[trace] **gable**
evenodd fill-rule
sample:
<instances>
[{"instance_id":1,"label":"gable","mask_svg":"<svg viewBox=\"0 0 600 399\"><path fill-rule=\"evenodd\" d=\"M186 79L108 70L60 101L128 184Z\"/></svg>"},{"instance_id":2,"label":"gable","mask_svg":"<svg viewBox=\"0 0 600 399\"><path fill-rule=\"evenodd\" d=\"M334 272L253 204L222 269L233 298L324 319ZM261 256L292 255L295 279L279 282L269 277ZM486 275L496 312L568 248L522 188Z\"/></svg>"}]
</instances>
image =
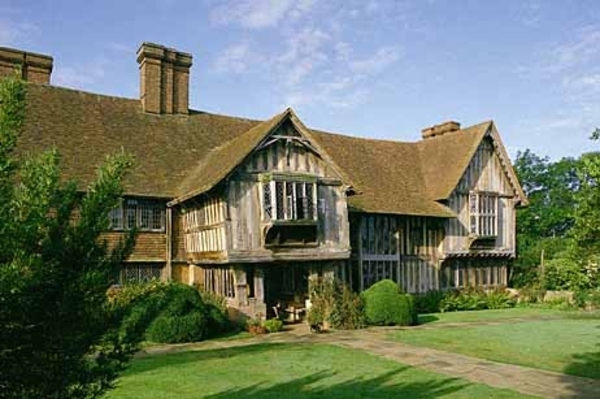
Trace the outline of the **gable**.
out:
<instances>
[{"instance_id":1,"label":"gable","mask_svg":"<svg viewBox=\"0 0 600 399\"><path fill-rule=\"evenodd\" d=\"M464 190L475 183L476 178L483 173L483 179L491 179L490 175L498 176L494 179L499 179L497 183L489 183L508 195L515 196L522 205L527 205L527 200L519 183L510 160L495 126L493 122L489 121L462 130L423 140L418 143L424 177L430 197L436 200L447 200L455 190ZM489 164L489 168L484 172L483 167ZM478 184L484 185L489 184L483 181Z\"/></svg>"},{"instance_id":2,"label":"gable","mask_svg":"<svg viewBox=\"0 0 600 399\"><path fill-rule=\"evenodd\" d=\"M315 147L311 140L305 137L290 120L286 120L264 138L243 163L236 169L248 173L264 173L268 172L296 174L304 174L340 180L344 180L329 161L325 159Z\"/></svg>"},{"instance_id":3,"label":"gable","mask_svg":"<svg viewBox=\"0 0 600 399\"><path fill-rule=\"evenodd\" d=\"M472 159L481 141L491 127L492 122L485 122L468 128L423 140L418 143L418 148L424 181L429 197L435 200L446 200L456 188Z\"/></svg>"},{"instance_id":4,"label":"gable","mask_svg":"<svg viewBox=\"0 0 600 399\"><path fill-rule=\"evenodd\" d=\"M270 119L255 126L247 132L215 149L200 161L194 170L184 179L179 188L180 194L175 200L171 201L169 205L177 204L209 190L236 171L253 171L254 166L262 168L266 171L272 169L276 170L289 171L291 167L300 168L302 162L306 163L308 157L320 159L317 167L326 170L331 177L338 178L349 183L340 170L314 140L308 131L290 108ZM300 159L301 152L305 156Z\"/></svg>"},{"instance_id":5,"label":"gable","mask_svg":"<svg viewBox=\"0 0 600 399\"><path fill-rule=\"evenodd\" d=\"M492 125L479 144L459 182L456 187L455 191L462 192L475 191L499 193L504 196L515 197L522 205L526 205L527 201L510 162L495 126Z\"/></svg>"},{"instance_id":6,"label":"gable","mask_svg":"<svg viewBox=\"0 0 600 399\"><path fill-rule=\"evenodd\" d=\"M515 196L516 193L510 182L497 154L494 148L492 140L487 136L479 145L470 163L456 188L459 192L475 191L500 193L505 196Z\"/></svg>"}]
</instances>

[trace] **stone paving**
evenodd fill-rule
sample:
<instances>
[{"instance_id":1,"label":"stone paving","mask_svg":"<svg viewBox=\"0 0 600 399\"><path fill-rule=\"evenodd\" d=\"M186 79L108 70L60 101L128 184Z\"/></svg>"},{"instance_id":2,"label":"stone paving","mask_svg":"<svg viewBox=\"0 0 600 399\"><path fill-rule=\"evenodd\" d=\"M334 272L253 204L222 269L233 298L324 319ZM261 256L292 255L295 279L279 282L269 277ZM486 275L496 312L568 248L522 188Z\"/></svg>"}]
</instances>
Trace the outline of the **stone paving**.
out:
<instances>
[{"instance_id":1,"label":"stone paving","mask_svg":"<svg viewBox=\"0 0 600 399\"><path fill-rule=\"evenodd\" d=\"M443 351L404 344L386 339L387 334L401 328L372 328L355 331L340 331L317 334L310 333L308 326L303 323L289 327L285 332L252 338L226 341L210 341L192 344L171 345L146 348L139 356L193 350L202 350L237 347L262 343L299 343L306 342L325 343L365 351L397 362L453 377L461 378L474 383L481 383L494 387L514 390L525 394L549 398L600 398L600 380L568 375L521 366L495 362ZM482 323L474 321L473 325L481 325ZM464 326L471 323L460 323ZM498 322L488 322L493 325Z\"/></svg>"}]
</instances>

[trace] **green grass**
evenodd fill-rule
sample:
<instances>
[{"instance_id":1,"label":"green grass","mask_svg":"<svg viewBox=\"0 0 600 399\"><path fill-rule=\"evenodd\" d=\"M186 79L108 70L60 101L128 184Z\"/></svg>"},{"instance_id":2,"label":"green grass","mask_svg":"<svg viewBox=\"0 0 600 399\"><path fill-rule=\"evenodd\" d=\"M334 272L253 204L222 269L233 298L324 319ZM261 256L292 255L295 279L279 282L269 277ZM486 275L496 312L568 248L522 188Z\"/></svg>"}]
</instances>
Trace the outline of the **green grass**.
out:
<instances>
[{"instance_id":1,"label":"green grass","mask_svg":"<svg viewBox=\"0 0 600 399\"><path fill-rule=\"evenodd\" d=\"M517 312L486 311L436 315L440 318L434 323L440 323L440 328L403 330L393 333L392 339L416 346L422 346L507 363L517 364L564 373L600 379L600 319L575 312L546 311L535 309L536 313L529 313L530 309L513 309ZM451 326L443 327L443 323L480 320L499 320L504 318L506 322L501 324L473 326ZM533 320L536 315L554 315L563 317L551 320ZM530 316L533 321L510 321L509 314L525 317Z\"/></svg>"},{"instance_id":2,"label":"green grass","mask_svg":"<svg viewBox=\"0 0 600 399\"><path fill-rule=\"evenodd\" d=\"M513 391L498 389L417 369L359 351L321 344L257 344L236 348L193 351L175 354L150 356L136 359L119 382L116 389L106 396L111 399L144 398L209 398L213 399L234 398L375 398L405 397L416 398L444 397L449 398L519 398L524 397Z\"/></svg>"},{"instance_id":3,"label":"green grass","mask_svg":"<svg viewBox=\"0 0 600 399\"><path fill-rule=\"evenodd\" d=\"M434 324L484 321L505 320L515 318L552 317L564 317L570 314L576 314L580 312L540 308L524 307L522 308L515 308L492 310L468 311L427 314L419 315L419 323L423 324L436 323Z\"/></svg>"}]
</instances>

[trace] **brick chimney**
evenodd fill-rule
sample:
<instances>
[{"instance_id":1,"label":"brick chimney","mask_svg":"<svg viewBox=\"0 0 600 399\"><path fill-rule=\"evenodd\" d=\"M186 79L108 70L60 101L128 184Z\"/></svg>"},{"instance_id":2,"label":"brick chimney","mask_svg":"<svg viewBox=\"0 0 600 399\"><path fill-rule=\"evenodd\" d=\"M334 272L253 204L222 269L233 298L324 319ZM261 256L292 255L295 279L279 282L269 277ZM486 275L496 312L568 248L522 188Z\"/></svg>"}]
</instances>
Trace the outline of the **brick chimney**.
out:
<instances>
[{"instance_id":1,"label":"brick chimney","mask_svg":"<svg viewBox=\"0 0 600 399\"><path fill-rule=\"evenodd\" d=\"M137 60L140 70L140 97L144 112L160 114L189 114L189 74L192 63L192 55L152 43L144 42L137 52Z\"/></svg>"},{"instance_id":2,"label":"brick chimney","mask_svg":"<svg viewBox=\"0 0 600 399\"><path fill-rule=\"evenodd\" d=\"M439 136L456 131L460 130L460 123L453 121L448 121L438 125L434 125L428 128L422 129L422 138L425 139L437 136Z\"/></svg>"},{"instance_id":3,"label":"brick chimney","mask_svg":"<svg viewBox=\"0 0 600 399\"><path fill-rule=\"evenodd\" d=\"M0 47L0 77L12 75L17 71L21 78L34 83L49 84L53 65L53 59L51 56L33 53L15 49Z\"/></svg>"}]
</instances>

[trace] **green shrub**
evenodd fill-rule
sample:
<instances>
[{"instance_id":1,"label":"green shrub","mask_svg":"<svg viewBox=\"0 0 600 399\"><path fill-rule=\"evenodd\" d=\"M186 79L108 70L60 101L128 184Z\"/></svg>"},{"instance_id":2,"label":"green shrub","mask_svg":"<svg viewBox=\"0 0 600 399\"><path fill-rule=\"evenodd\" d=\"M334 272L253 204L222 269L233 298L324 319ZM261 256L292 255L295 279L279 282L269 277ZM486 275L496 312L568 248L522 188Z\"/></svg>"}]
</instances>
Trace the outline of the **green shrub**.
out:
<instances>
[{"instance_id":1,"label":"green shrub","mask_svg":"<svg viewBox=\"0 0 600 399\"><path fill-rule=\"evenodd\" d=\"M546 291L541 285L537 284L537 285L528 286L519 289L519 302L529 304L533 304L542 303L545 295Z\"/></svg>"},{"instance_id":2,"label":"green shrub","mask_svg":"<svg viewBox=\"0 0 600 399\"><path fill-rule=\"evenodd\" d=\"M574 301L576 306L588 310L593 310L600 309L600 290L596 289L591 290L579 290L574 293Z\"/></svg>"},{"instance_id":3,"label":"green shrub","mask_svg":"<svg viewBox=\"0 0 600 399\"><path fill-rule=\"evenodd\" d=\"M367 322L372 325L412 325L416 323L415 317L414 304L411 296L402 292L396 283L391 280L381 280L362 293L365 304L365 312Z\"/></svg>"},{"instance_id":4,"label":"green shrub","mask_svg":"<svg viewBox=\"0 0 600 399\"><path fill-rule=\"evenodd\" d=\"M543 283L543 287L547 290L569 290L574 291L589 288L590 280L584 268L579 263L572 259L568 258L557 258L547 261L544 268Z\"/></svg>"},{"instance_id":5,"label":"green shrub","mask_svg":"<svg viewBox=\"0 0 600 399\"><path fill-rule=\"evenodd\" d=\"M516 306L516 301L508 296L510 295L502 288L498 288L487 292L480 288L469 287L459 290L450 292L445 296L441 302L440 309L441 312L492 309L510 308Z\"/></svg>"},{"instance_id":6,"label":"green shrub","mask_svg":"<svg viewBox=\"0 0 600 399\"><path fill-rule=\"evenodd\" d=\"M262 324L269 333L278 332L283 330L283 322L276 318L271 319L267 320Z\"/></svg>"},{"instance_id":7,"label":"green shrub","mask_svg":"<svg viewBox=\"0 0 600 399\"><path fill-rule=\"evenodd\" d=\"M206 315L202 310L194 310L182 315L174 315L162 314L154 320L147 330L147 336L150 341L164 343L173 343L194 342L202 340L205 336L207 324Z\"/></svg>"},{"instance_id":8,"label":"green shrub","mask_svg":"<svg viewBox=\"0 0 600 399\"><path fill-rule=\"evenodd\" d=\"M230 320L229 319L227 311L227 301L225 297L209 291L203 290L198 290L202 300L207 307L208 317L207 333L209 337L228 332L240 327L240 326Z\"/></svg>"},{"instance_id":9,"label":"green shrub","mask_svg":"<svg viewBox=\"0 0 600 399\"><path fill-rule=\"evenodd\" d=\"M516 305L516 301L512 298L511 299L509 295L504 288L498 288L487 292L485 298L487 309L500 309L511 308Z\"/></svg>"},{"instance_id":10,"label":"green shrub","mask_svg":"<svg viewBox=\"0 0 600 399\"><path fill-rule=\"evenodd\" d=\"M429 313L436 313L441 311L441 304L443 300L448 294L444 291L438 291L432 290L422 294L414 295L415 305L415 310L418 314Z\"/></svg>"},{"instance_id":11,"label":"green shrub","mask_svg":"<svg viewBox=\"0 0 600 399\"><path fill-rule=\"evenodd\" d=\"M152 282L148 284L132 285L118 290L114 295L113 304L121 308L126 314L121 325L121 330L124 335L134 332L145 332L146 339L155 342L169 343L198 341L218 334L227 331L230 326L224 308L220 307L217 299L211 299L209 304L205 303L199 292L193 287L179 283Z\"/></svg>"},{"instance_id":12,"label":"green shrub","mask_svg":"<svg viewBox=\"0 0 600 399\"><path fill-rule=\"evenodd\" d=\"M200 295L196 289L187 285L177 283L167 284L167 286L161 309L154 320L150 325L147 331L147 337L151 342L172 343L191 342L203 340L207 334L208 325L210 316L208 307L204 304Z\"/></svg>"},{"instance_id":13,"label":"green shrub","mask_svg":"<svg viewBox=\"0 0 600 399\"><path fill-rule=\"evenodd\" d=\"M337 329L357 329L364 328L366 324L366 319L364 307L364 301L360 295L352 291L346 284L338 283L335 288L333 307L330 316L330 320L333 327Z\"/></svg>"},{"instance_id":14,"label":"green shrub","mask_svg":"<svg viewBox=\"0 0 600 399\"><path fill-rule=\"evenodd\" d=\"M441 312L471 310L479 310L487 308L485 292L481 289L468 287L464 289L452 292L442 300L440 308Z\"/></svg>"},{"instance_id":15,"label":"green shrub","mask_svg":"<svg viewBox=\"0 0 600 399\"><path fill-rule=\"evenodd\" d=\"M356 329L363 328L366 324L366 320L364 310L364 303L362 297L353 291L343 282L329 278L323 277L311 278L309 286L311 307L307 315L307 320L309 324L313 326L318 325L322 326L324 322L329 322L335 329Z\"/></svg>"},{"instance_id":16,"label":"green shrub","mask_svg":"<svg viewBox=\"0 0 600 399\"><path fill-rule=\"evenodd\" d=\"M310 325L321 325L326 321L330 321L330 317L334 306L336 283L332 278L317 277L315 278L311 278L309 282L309 296L311 303L311 307L308 313L307 318Z\"/></svg>"}]
</instances>

